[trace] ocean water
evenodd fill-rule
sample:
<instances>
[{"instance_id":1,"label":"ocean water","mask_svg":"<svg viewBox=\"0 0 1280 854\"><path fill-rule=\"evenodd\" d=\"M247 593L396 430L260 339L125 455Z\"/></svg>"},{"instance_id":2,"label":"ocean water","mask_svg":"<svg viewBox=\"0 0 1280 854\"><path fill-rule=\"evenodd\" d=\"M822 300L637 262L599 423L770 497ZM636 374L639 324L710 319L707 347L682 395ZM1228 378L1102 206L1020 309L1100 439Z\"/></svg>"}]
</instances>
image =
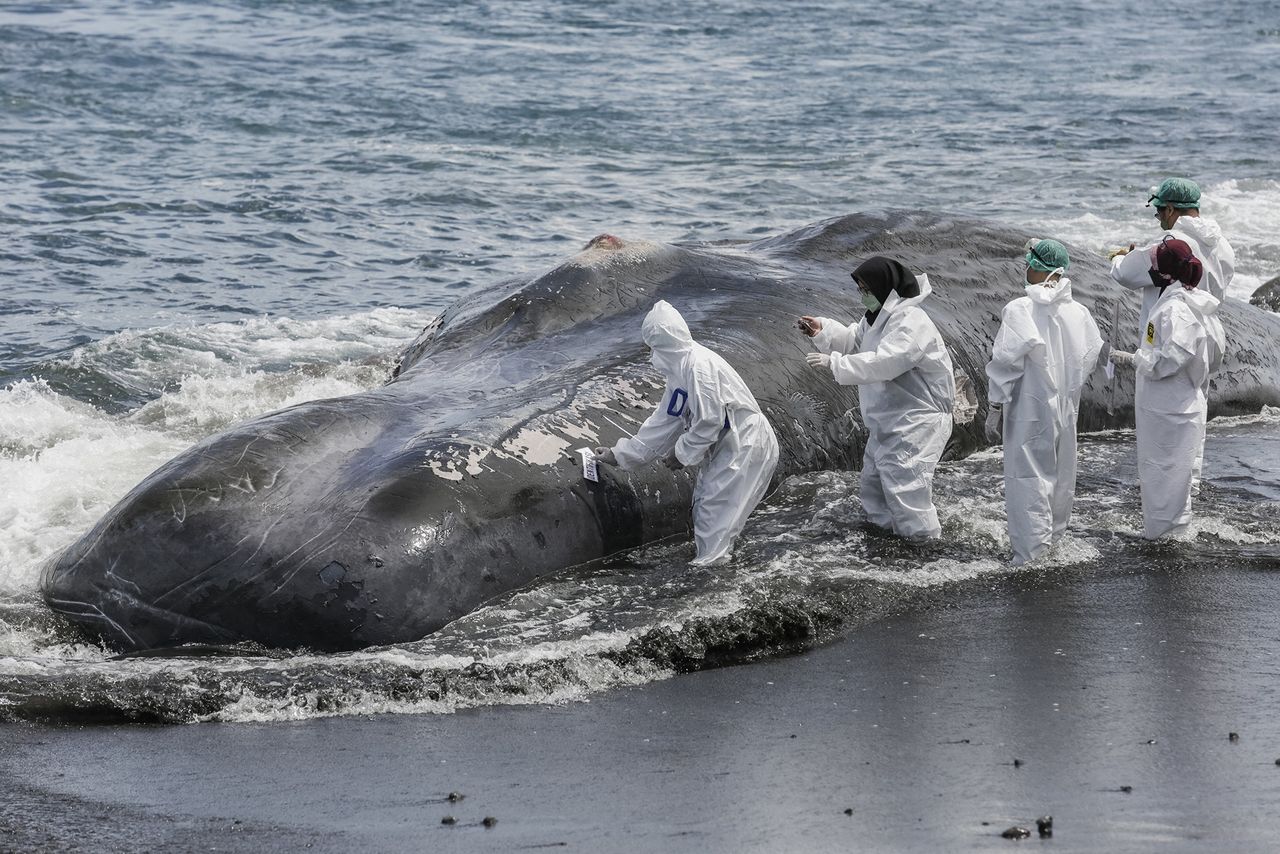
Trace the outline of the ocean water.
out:
<instances>
[{"instance_id":1,"label":"ocean water","mask_svg":"<svg viewBox=\"0 0 1280 854\"><path fill-rule=\"evenodd\" d=\"M958 585L1022 583L1007 565L995 453L943 466L948 545L920 551L868 533L857 524L856 475L795 477L753 522L729 573L688 573L688 544L661 544L559 576L499 600L416 645L337 656L288 655L247 649L227 658L123 660L63 636L36 595L38 570L146 474L198 440L249 417L298 402L376 387L400 350L444 307L475 286L546 270L600 231L669 243L748 239L849 212L886 207L938 210L1035 228L1088 252L1157 235L1146 189L1168 173L1195 176L1239 256L1235 298L1280 272L1280 167L1271 152L1280 106L1280 31L1269 3L1163 4L1046 3L1032 12L1017 3L762 4L413 3L409 2L15 3L0 7L0 648L0 715L96 713L123 718L267 720L379 711L442 712L489 703L550 702L812 644L894 609L937 600ZM1070 541L1040 569L1061 575L1230 559L1272 568L1280 554L1280 416L1273 412L1212 425L1207 480L1193 539L1171 547L1140 544L1130 433L1090 437L1082 450L1081 507Z\"/></svg>"}]
</instances>

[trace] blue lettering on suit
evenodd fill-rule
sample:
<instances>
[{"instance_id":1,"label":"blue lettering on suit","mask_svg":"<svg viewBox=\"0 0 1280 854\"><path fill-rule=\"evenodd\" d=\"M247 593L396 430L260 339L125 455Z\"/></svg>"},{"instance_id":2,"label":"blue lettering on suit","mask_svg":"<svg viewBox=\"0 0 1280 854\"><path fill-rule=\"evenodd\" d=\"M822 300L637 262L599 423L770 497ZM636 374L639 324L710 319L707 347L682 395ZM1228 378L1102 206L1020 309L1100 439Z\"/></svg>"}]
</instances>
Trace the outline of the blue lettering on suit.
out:
<instances>
[{"instance_id":1,"label":"blue lettering on suit","mask_svg":"<svg viewBox=\"0 0 1280 854\"><path fill-rule=\"evenodd\" d=\"M673 416L681 416L684 412L687 401L687 392L677 387L672 394L667 409L667 414Z\"/></svg>"}]
</instances>

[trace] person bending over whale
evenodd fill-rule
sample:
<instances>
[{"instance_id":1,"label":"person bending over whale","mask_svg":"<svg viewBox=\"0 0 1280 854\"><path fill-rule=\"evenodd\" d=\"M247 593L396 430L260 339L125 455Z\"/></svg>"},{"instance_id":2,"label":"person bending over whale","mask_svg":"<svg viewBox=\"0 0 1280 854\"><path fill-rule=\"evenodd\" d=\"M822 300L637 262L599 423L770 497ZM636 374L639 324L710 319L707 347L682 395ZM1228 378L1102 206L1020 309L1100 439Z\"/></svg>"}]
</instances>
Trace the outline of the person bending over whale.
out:
<instances>
[{"instance_id":1,"label":"person bending over whale","mask_svg":"<svg viewBox=\"0 0 1280 854\"><path fill-rule=\"evenodd\" d=\"M1156 248L1148 276L1160 294L1150 313L1138 352L1111 352L1114 364L1136 366L1135 422L1140 488L1144 520L1144 538L1153 539L1186 531L1192 515L1191 496L1205 442L1208 377L1220 368L1225 344L1221 321L1216 317L1220 300L1197 287L1203 276L1204 267L1187 242L1168 236Z\"/></svg>"},{"instance_id":2,"label":"person bending over whale","mask_svg":"<svg viewBox=\"0 0 1280 854\"><path fill-rule=\"evenodd\" d=\"M926 275L915 276L897 260L873 256L852 273L867 311L854 329L827 318L803 316L798 323L802 332L811 337L817 351L806 355L811 367L829 369L839 384L858 384L862 419L869 432L861 475L860 498L869 521L910 539L934 539L942 533L932 498L932 474L951 434L955 384L951 359L939 331L920 305L932 291Z\"/></svg>"},{"instance_id":3,"label":"person bending over whale","mask_svg":"<svg viewBox=\"0 0 1280 854\"><path fill-rule=\"evenodd\" d=\"M1083 385L1095 368L1104 342L1088 309L1072 299L1071 281L1064 275L1070 263L1066 248L1056 240L1033 239L1026 244L1024 293L1006 305L986 369L990 412L986 425L987 439L997 443L1004 428L1004 481L1008 528L1015 566L1034 560L1065 534L1072 511L1076 479L1077 419Z\"/></svg>"},{"instance_id":4,"label":"person bending over whale","mask_svg":"<svg viewBox=\"0 0 1280 854\"><path fill-rule=\"evenodd\" d=\"M765 494L778 460L779 448L775 433L745 382L723 357L694 341L681 314L666 301L657 302L642 323L643 340L652 350L651 363L666 376L666 390L657 408L633 437L621 439L611 448L596 448L596 460L628 470L663 459L664 464L674 470L703 463L692 495L696 554L693 565L710 565L728 561L734 542L753 510Z\"/></svg>"}]
</instances>

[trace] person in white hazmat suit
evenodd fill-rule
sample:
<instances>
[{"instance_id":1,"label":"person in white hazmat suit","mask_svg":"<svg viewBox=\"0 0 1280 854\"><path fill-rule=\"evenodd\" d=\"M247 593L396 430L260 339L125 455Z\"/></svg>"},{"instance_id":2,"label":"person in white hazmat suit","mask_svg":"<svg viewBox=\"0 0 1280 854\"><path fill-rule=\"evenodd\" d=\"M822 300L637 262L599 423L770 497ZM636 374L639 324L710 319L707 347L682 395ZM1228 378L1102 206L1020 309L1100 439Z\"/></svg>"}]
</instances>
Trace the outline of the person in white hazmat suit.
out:
<instances>
[{"instance_id":1,"label":"person in white hazmat suit","mask_svg":"<svg viewBox=\"0 0 1280 854\"><path fill-rule=\"evenodd\" d=\"M1192 517L1191 498L1198 460L1202 457L1205 437L1208 377L1219 368L1225 344L1221 323L1216 316L1220 300L1196 287L1203 277L1203 266L1188 243L1169 236L1158 246L1148 279L1161 283L1157 300L1150 313L1138 352L1111 352L1111 360L1118 365L1133 365L1137 372L1135 411L1138 463L1145 537L1151 539L1184 533Z\"/></svg>"},{"instance_id":2,"label":"person in white hazmat suit","mask_svg":"<svg viewBox=\"0 0 1280 854\"><path fill-rule=\"evenodd\" d=\"M1147 205L1155 208L1155 215L1161 226L1170 236L1186 241L1202 265L1203 273L1199 288L1221 301L1234 276L1235 258L1233 249L1214 220L1200 215L1201 189L1195 182L1185 178L1171 177L1152 189ZM1162 290L1160 286L1153 283L1150 272L1155 266L1155 254L1159 242L1137 250L1133 244L1110 252L1113 279L1125 287L1140 291L1142 295L1139 330L1145 332L1150 313ZM1202 455L1194 461L1193 492L1198 488L1203 462ZM1205 401L1208 392L1206 376Z\"/></svg>"},{"instance_id":3,"label":"person in white hazmat suit","mask_svg":"<svg viewBox=\"0 0 1280 854\"><path fill-rule=\"evenodd\" d=\"M666 386L661 403L633 437L621 439L611 448L596 448L597 460L629 470L660 460L673 470L702 464L693 493L693 514L696 555L693 565L710 565L728 561L735 540L749 516L765 494L778 461L779 449L775 433L746 384L722 356L695 342L681 314L666 301L657 302L643 321L642 338L652 350L651 363L665 375Z\"/></svg>"},{"instance_id":4,"label":"person in white hazmat suit","mask_svg":"<svg viewBox=\"0 0 1280 854\"><path fill-rule=\"evenodd\" d=\"M1033 239L1026 246L1025 294L1006 304L994 343L991 360L986 367L990 412L985 426L989 441L998 442L1003 428L1004 446L1004 480L1008 530L1015 566L1036 559L1066 532L1073 506L1076 478L1077 420L1082 386L1096 366L1104 342L1088 309L1072 299L1071 282L1064 274L1070 263L1066 248L1056 240Z\"/></svg>"},{"instance_id":5,"label":"person in white hazmat suit","mask_svg":"<svg viewBox=\"0 0 1280 854\"><path fill-rule=\"evenodd\" d=\"M830 370L835 380L844 385L858 384L862 419L869 432L861 473L860 496L868 521L909 539L939 538L941 530L932 496L933 474L952 432L955 385L952 363L941 334L920 305L932 291L926 275L915 276L897 260L874 256L851 273L868 311L854 329L828 318L805 316L799 320L800 330L810 337L816 350L805 357L812 367Z\"/></svg>"},{"instance_id":6,"label":"person in white hazmat suit","mask_svg":"<svg viewBox=\"0 0 1280 854\"><path fill-rule=\"evenodd\" d=\"M1182 178L1168 178L1158 187L1153 187L1147 205L1155 207L1157 220L1165 231L1189 244L1204 270L1199 289L1221 301L1234 276L1235 258L1233 249L1214 220L1200 215L1201 190L1195 182ZM1151 310L1159 296L1160 288L1152 283L1149 272L1154 263L1154 252L1159 243L1154 243L1137 252L1135 245L1110 252L1113 279L1127 288L1140 291L1143 298L1139 329L1145 329Z\"/></svg>"}]
</instances>

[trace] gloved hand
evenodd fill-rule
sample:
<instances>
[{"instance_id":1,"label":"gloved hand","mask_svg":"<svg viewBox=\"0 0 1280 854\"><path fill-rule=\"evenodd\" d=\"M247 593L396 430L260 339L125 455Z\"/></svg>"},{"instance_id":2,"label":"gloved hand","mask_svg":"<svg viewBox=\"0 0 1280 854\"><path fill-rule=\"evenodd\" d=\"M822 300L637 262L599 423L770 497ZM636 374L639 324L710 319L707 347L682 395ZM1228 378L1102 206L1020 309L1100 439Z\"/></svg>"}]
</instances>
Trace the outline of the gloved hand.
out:
<instances>
[{"instance_id":1,"label":"gloved hand","mask_svg":"<svg viewBox=\"0 0 1280 854\"><path fill-rule=\"evenodd\" d=\"M1126 255L1135 249L1135 244L1131 243L1127 248L1122 247L1114 249L1108 252L1107 256L1108 260L1113 260L1114 258Z\"/></svg>"},{"instance_id":2,"label":"gloved hand","mask_svg":"<svg viewBox=\"0 0 1280 854\"><path fill-rule=\"evenodd\" d=\"M822 324L819 319L811 316L801 316L797 324L802 333L809 337L812 337L822 330Z\"/></svg>"},{"instance_id":3,"label":"gloved hand","mask_svg":"<svg viewBox=\"0 0 1280 854\"><path fill-rule=\"evenodd\" d=\"M984 428L985 435L988 441L995 443L1000 442L1002 434L1002 407L999 405L992 405L989 409L989 413L985 421Z\"/></svg>"},{"instance_id":4,"label":"gloved hand","mask_svg":"<svg viewBox=\"0 0 1280 854\"><path fill-rule=\"evenodd\" d=\"M828 354L824 354L816 352L811 352L806 355L806 359L810 367L817 368L829 368L831 358Z\"/></svg>"},{"instance_id":5,"label":"gloved hand","mask_svg":"<svg viewBox=\"0 0 1280 854\"><path fill-rule=\"evenodd\" d=\"M1123 366L1132 367L1135 363L1135 358L1136 354L1132 352L1117 350L1113 349L1110 353L1109 358L1111 362L1117 366Z\"/></svg>"},{"instance_id":6,"label":"gloved hand","mask_svg":"<svg viewBox=\"0 0 1280 854\"><path fill-rule=\"evenodd\" d=\"M615 466L617 465L617 460L612 448L606 447L598 447L594 449L593 454L597 462Z\"/></svg>"},{"instance_id":7,"label":"gloved hand","mask_svg":"<svg viewBox=\"0 0 1280 854\"><path fill-rule=\"evenodd\" d=\"M663 460L663 464L670 470L675 471L682 469L686 466L678 459L674 451Z\"/></svg>"}]
</instances>

